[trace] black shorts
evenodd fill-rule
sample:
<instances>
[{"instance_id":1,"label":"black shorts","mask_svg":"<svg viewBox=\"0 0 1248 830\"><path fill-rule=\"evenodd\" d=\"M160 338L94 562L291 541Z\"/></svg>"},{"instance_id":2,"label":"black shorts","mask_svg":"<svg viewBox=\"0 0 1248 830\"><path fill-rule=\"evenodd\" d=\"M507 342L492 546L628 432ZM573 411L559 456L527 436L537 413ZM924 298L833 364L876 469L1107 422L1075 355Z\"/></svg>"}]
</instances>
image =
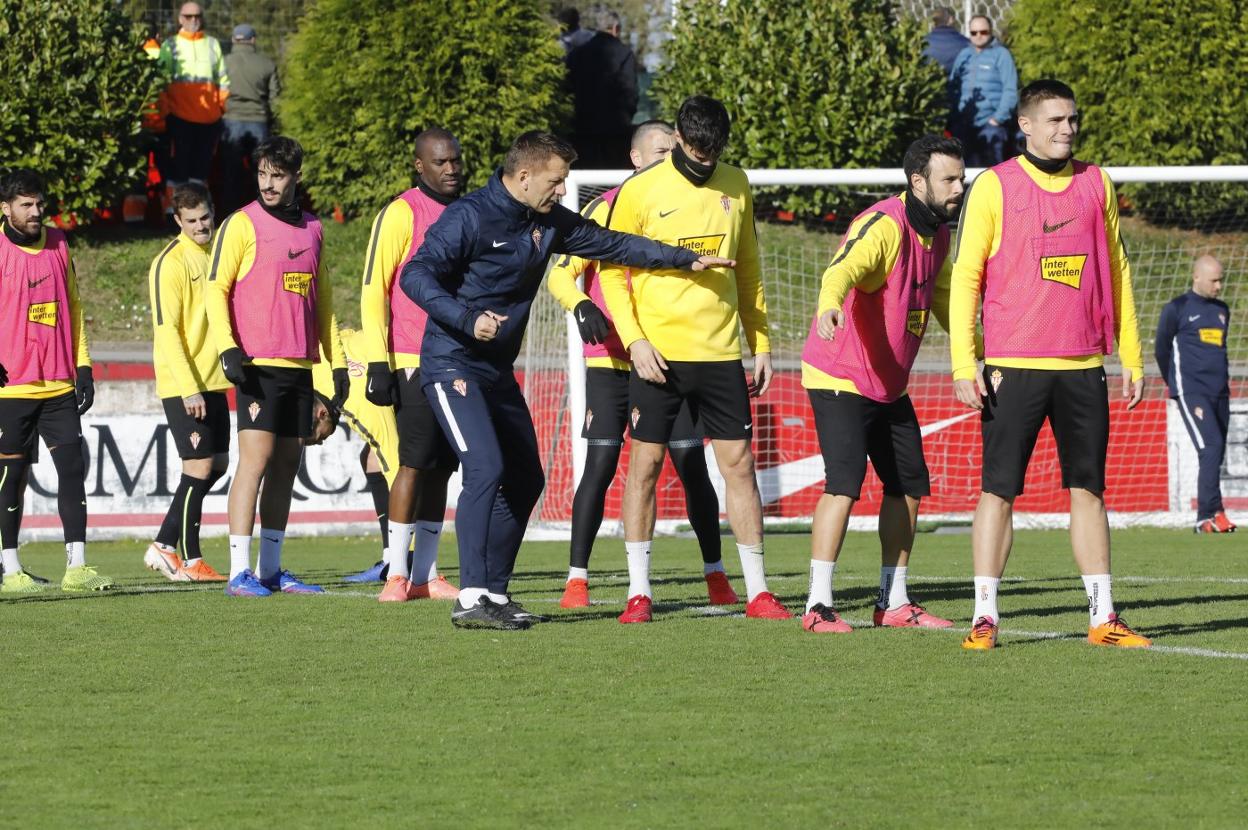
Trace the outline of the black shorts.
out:
<instances>
[{"instance_id":1,"label":"black shorts","mask_svg":"<svg viewBox=\"0 0 1248 830\"><path fill-rule=\"evenodd\" d=\"M312 434L313 386L311 369L284 367L244 365L245 382L237 388L237 413L238 431L253 429L273 433L280 437L306 438Z\"/></svg>"},{"instance_id":2,"label":"black shorts","mask_svg":"<svg viewBox=\"0 0 1248 830\"><path fill-rule=\"evenodd\" d=\"M432 469L457 470L459 465L458 458L442 430L427 397L422 391L419 369L398 369L394 374L398 394L394 409L399 443L398 458L400 466L423 470Z\"/></svg>"},{"instance_id":3,"label":"black shorts","mask_svg":"<svg viewBox=\"0 0 1248 830\"><path fill-rule=\"evenodd\" d=\"M49 398L0 398L0 453L11 455L30 454L34 451L36 433L49 448L79 442L81 438L81 424L74 390L61 395Z\"/></svg>"},{"instance_id":4,"label":"black shorts","mask_svg":"<svg viewBox=\"0 0 1248 830\"><path fill-rule=\"evenodd\" d=\"M981 419L983 453L981 490L1008 499L1023 493L1026 470L1040 429L1048 417L1056 441L1064 488L1079 488L1102 494L1105 488L1105 469L1109 430L1108 388L1103 368L1052 370L984 366L984 380L988 393Z\"/></svg>"},{"instance_id":5,"label":"black shorts","mask_svg":"<svg viewBox=\"0 0 1248 830\"><path fill-rule=\"evenodd\" d=\"M682 404L686 404L693 422L699 424L707 437L722 440L750 440L752 436L752 416L744 370L741 361L691 362L667 361L669 368L663 371L667 381L663 384L656 384L643 380L633 368L629 380L629 423L632 437L638 440L655 443L668 443L674 435L674 429Z\"/></svg>"},{"instance_id":6,"label":"black shorts","mask_svg":"<svg viewBox=\"0 0 1248 830\"><path fill-rule=\"evenodd\" d=\"M182 396L161 399L170 431L180 458L185 460L210 458L215 455L228 453L230 444L230 423L227 397L225 392L202 392L206 406L206 417L201 421L196 420L186 413Z\"/></svg>"},{"instance_id":7,"label":"black shorts","mask_svg":"<svg viewBox=\"0 0 1248 830\"><path fill-rule=\"evenodd\" d=\"M890 403L877 402L855 393L813 389L808 391L815 418L816 430L825 466L825 493L860 498L868 457L882 483L884 495L920 498L930 495L930 477L923 453L920 426L908 394Z\"/></svg>"},{"instance_id":8,"label":"black shorts","mask_svg":"<svg viewBox=\"0 0 1248 830\"><path fill-rule=\"evenodd\" d=\"M592 445L621 446L628 423L630 375L629 371L603 367L589 367L586 371L586 412L581 435ZM703 436L694 421L687 401L682 401L667 444L673 449L699 446L703 445Z\"/></svg>"}]
</instances>

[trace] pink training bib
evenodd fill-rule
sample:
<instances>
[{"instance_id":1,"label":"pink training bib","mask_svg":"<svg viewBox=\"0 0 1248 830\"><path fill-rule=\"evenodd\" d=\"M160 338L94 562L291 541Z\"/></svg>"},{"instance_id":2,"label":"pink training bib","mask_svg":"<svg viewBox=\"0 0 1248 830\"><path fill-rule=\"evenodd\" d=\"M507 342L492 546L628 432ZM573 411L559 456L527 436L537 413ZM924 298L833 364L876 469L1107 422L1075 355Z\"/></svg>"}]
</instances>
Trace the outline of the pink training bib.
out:
<instances>
[{"instance_id":1,"label":"pink training bib","mask_svg":"<svg viewBox=\"0 0 1248 830\"><path fill-rule=\"evenodd\" d=\"M68 252L64 233L54 228L44 228L45 240L42 250L36 253L27 252L0 233L0 320L0 362L8 372L10 385L14 386L39 381L69 380L74 377L74 339L68 285Z\"/></svg>"},{"instance_id":2,"label":"pink training bib","mask_svg":"<svg viewBox=\"0 0 1248 830\"><path fill-rule=\"evenodd\" d=\"M392 353L419 355L427 320L427 313L402 291L397 274L392 276L389 295L391 319L389 333L389 348ZM445 206L426 195L418 188L412 188L399 196L410 206L413 216L412 237L404 264L414 256L423 242L427 230L441 215Z\"/></svg>"}]
</instances>

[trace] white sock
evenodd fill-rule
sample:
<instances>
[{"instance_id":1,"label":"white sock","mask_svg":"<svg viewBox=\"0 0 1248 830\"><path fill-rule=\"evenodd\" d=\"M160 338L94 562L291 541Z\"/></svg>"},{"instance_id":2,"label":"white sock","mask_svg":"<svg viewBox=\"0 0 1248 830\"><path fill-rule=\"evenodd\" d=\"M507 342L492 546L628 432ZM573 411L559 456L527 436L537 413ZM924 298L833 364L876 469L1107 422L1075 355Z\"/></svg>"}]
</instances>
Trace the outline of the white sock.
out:
<instances>
[{"instance_id":1,"label":"white sock","mask_svg":"<svg viewBox=\"0 0 1248 830\"><path fill-rule=\"evenodd\" d=\"M625 541L625 545L629 574L629 580L628 599L641 594L652 599L652 591L649 578L650 541L632 542Z\"/></svg>"},{"instance_id":2,"label":"white sock","mask_svg":"<svg viewBox=\"0 0 1248 830\"><path fill-rule=\"evenodd\" d=\"M459 593L458 600L460 607L467 609L476 605L482 597L488 596L488 591L483 588L461 588Z\"/></svg>"},{"instance_id":3,"label":"white sock","mask_svg":"<svg viewBox=\"0 0 1248 830\"><path fill-rule=\"evenodd\" d=\"M738 543L737 546L742 566L748 601L752 601L757 595L767 591L763 560L763 542L752 545L745 545Z\"/></svg>"},{"instance_id":4,"label":"white sock","mask_svg":"<svg viewBox=\"0 0 1248 830\"><path fill-rule=\"evenodd\" d=\"M877 600L877 606L886 610L899 608L910 603L907 590L907 566L881 566L880 590Z\"/></svg>"},{"instance_id":5,"label":"white sock","mask_svg":"<svg viewBox=\"0 0 1248 830\"><path fill-rule=\"evenodd\" d=\"M487 592L486 594L493 603L500 604L507 604L510 600L509 595L492 592Z\"/></svg>"},{"instance_id":6,"label":"white sock","mask_svg":"<svg viewBox=\"0 0 1248 830\"><path fill-rule=\"evenodd\" d=\"M67 568L82 567L85 563L85 542L71 542L65 544L67 559Z\"/></svg>"},{"instance_id":7,"label":"white sock","mask_svg":"<svg viewBox=\"0 0 1248 830\"><path fill-rule=\"evenodd\" d=\"M725 569L721 558L721 560L711 563L704 563L704 576L717 572L721 573L725 573Z\"/></svg>"},{"instance_id":8,"label":"white sock","mask_svg":"<svg viewBox=\"0 0 1248 830\"><path fill-rule=\"evenodd\" d=\"M822 604L828 608L833 608L833 585L836 562L811 559L810 569L809 591L805 611L809 612L816 604Z\"/></svg>"},{"instance_id":9,"label":"white sock","mask_svg":"<svg viewBox=\"0 0 1248 830\"><path fill-rule=\"evenodd\" d=\"M567 581L570 581L574 579L587 580L588 576L588 572L587 568L570 567L568 574Z\"/></svg>"},{"instance_id":10,"label":"white sock","mask_svg":"<svg viewBox=\"0 0 1248 830\"><path fill-rule=\"evenodd\" d=\"M4 549L0 554L2 557L4 573L14 573L23 570L18 555L18 548Z\"/></svg>"},{"instance_id":11,"label":"white sock","mask_svg":"<svg viewBox=\"0 0 1248 830\"><path fill-rule=\"evenodd\" d=\"M252 537L248 535L231 535L229 537L230 559L230 579L234 578L244 571L250 569L250 548Z\"/></svg>"},{"instance_id":12,"label":"white sock","mask_svg":"<svg viewBox=\"0 0 1248 830\"><path fill-rule=\"evenodd\" d=\"M388 528L387 562L389 566L388 577L400 576L410 578L408 562L406 555L416 528L415 524L407 524L390 521ZM402 552L402 555L395 555L396 552Z\"/></svg>"},{"instance_id":13,"label":"white sock","mask_svg":"<svg viewBox=\"0 0 1248 830\"><path fill-rule=\"evenodd\" d=\"M416 525L414 557L411 570L413 575L413 580L418 584L423 584L437 579L437 569L436 564L440 537L443 527L443 522L423 521L418 521Z\"/></svg>"},{"instance_id":14,"label":"white sock","mask_svg":"<svg viewBox=\"0 0 1248 830\"><path fill-rule=\"evenodd\" d=\"M203 557L196 557L185 560L185 565L191 565L201 561Z\"/></svg>"},{"instance_id":15,"label":"white sock","mask_svg":"<svg viewBox=\"0 0 1248 830\"><path fill-rule=\"evenodd\" d=\"M261 527L260 532L261 539L256 571L258 579L266 579L277 575L281 569L281 553L285 535L285 530L271 530Z\"/></svg>"},{"instance_id":16,"label":"white sock","mask_svg":"<svg viewBox=\"0 0 1248 830\"><path fill-rule=\"evenodd\" d=\"M1082 577L1087 595L1090 618L1090 626L1094 627L1106 623L1114 612L1113 606L1110 574L1099 574L1097 575L1086 575Z\"/></svg>"},{"instance_id":17,"label":"white sock","mask_svg":"<svg viewBox=\"0 0 1248 830\"><path fill-rule=\"evenodd\" d=\"M999 623L999 616L997 606L997 595L1000 579L982 576L974 576L975 603L972 624L985 616L991 618L994 623Z\"/></svg>"}]
</instances>

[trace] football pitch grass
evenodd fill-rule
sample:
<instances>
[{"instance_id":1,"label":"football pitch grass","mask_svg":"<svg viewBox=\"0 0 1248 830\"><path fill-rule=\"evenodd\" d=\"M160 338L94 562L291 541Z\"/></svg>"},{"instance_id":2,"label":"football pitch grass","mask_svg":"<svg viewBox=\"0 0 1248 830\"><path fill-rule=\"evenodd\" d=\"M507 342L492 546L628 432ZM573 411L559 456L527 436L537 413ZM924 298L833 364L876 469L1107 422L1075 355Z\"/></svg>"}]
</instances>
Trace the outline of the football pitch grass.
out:
<instances>
[{"instance_id":1,"label":"football pitch grass","mask_svg":"<svg viewBox=\"0 0 1248 830\"><path fill-rule=\"evenodd\" d=\"M88 559L120 583L112 594L0 599L3 720L0 757L0 825L16 827L949 827L1244 826L1248 721L1244 689L1248 663L1248 548L1241 539L1156 530L1115 531L1115 603L1128 621L1158 644L1151 652L1088 646L1086 602L1064 532L1020 532L1000 598L1003 631L997 651L971 654L958 647L972 609L969 536L921 534L911 569L911 597L956 622L955 631L871 630L879 552L873 534L851 533L837 573L837 607L858 630L848 635L812 635L790 622L746 620L736 609L708 609L695 542L661 538L654 550L656 622L627 628L616 623L627 589L621 541L602 538L594 555L590 608L565 612L557 606L566 567L566 543L526 543L512 587L517 600L553 619L526 632L453 631L446 602L379 605L375 585L346 585L340 577L374 561L376 539L291 539L285 565L330 589L329 596L224 597L220 586L171 585L142 567L143 543L92 543ZM773 535L766 544L772 589L798 611L806 593L809 536ZM23 562L33 572L59 580L64 555L57 544L25 546ZM443 539L442 572L456 582L454 537ZM737 591L743 590L731 538L724 537L725 561ZM225 567L224 544L207 542L210 563Z\"/></svg>"}]
</instances>

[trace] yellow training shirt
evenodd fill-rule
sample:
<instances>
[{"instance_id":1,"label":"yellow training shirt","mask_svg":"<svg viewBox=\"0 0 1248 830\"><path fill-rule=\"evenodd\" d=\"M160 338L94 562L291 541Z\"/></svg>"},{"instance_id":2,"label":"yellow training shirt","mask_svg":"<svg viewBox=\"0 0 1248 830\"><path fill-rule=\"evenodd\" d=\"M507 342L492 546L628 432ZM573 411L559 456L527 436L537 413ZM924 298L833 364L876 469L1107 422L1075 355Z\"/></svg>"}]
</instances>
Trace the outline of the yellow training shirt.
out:
<instances>
[{"instance_id":1,"label":"yellow training shirt","mask_svg":"<svg viewBox=\"0 0 1248 830\"><path fill-rule=\"evenodd\" d=\"M76 275L71 256L67 255L67 292L75 353L74 358L75 365L79 367L91 367L91 363L84 323L84 317L76 282ZM25 384L0 387L0 398L43 399L57 397L75 389L73 380L43 380ZM41 230L39 240L31 247L17 246L22 250L33 255L42 251L47 237L46 231ZM0 222L0 233L3 233L3 222Z\"/></svg>"},{"instance_id":2,"label":"yellow training shirt","mask_svg":"<svg viewBox=\"0 0 1248 830\"><path fill-rule=\"evenodd\" d=\"M622 185L609 214L608 228L641 235L669 244L684 247L703 255L716 255L737 260L735 269L722 268L698 271L631 269L631 293L628 286L628 267L604 263L599 276L605 299L624 347L646 338L668 360L710 362L742 359L740 331L743 327L751 353L770 353L767 316L749 183L742 169L720 162L706 185L697 186L680 173L669 157L638 172Z\"/></svg>"},{"instance_id":3,"label":"yellow training shirt","mask_svg":"<svg viewBox=\"0 0 1248 830\"><path fill-rule=\"evenodd\" d=\"M956 244L949 302L950 333L953 376L955 380L973 379L977 372L974 344L983 276L987 260L997 252L1001 241L1002 187L996 173L989 169L978 176L966 195ZM1107 174L1102 170L1106 198L1104 216L1111 275L1117 345L1122 365L1130 370L1133 382L1141 377L1143 366L1129 262L1121 239L1116 191ZM986 344L986 362L1003 367L1055 370L1092 368L1104 365L1103 355L1098 353L1085 356L1041 358L993 357L990 344ZM1061 192L1070 185L1074 168L1068 163L1058 173L1050 174L1040 170L1023 156L1018 161L1034 182L1048 192Z\"/></svg>"},{"instance_id":4,"label":"yellow training shirt","mask_svg":"<svg viewBox=\"0 0 1248 830\"><path fill-rule=\"evenodd\" d=\"M370 336L367 332L344 328L340 330L342 347L350 377L350 392L342 407L342 420L367 443L377 454L382 472L391 486L398 469L398 435L393 407L378 407L366 399L366 362L364 358ZM313 388L324 398L333 399L334 391L331 368L327 361L323 360L313 366Z\"/></svg>"},{"instance_id":5,"label":"yellow training shirt","mask_svg":"<svg viewBox=\"0 0 1248 830\"><path fill-rule=\"evenodd\" d=\"M248 215L239 209L229 216L218 233L213 245L211 257L216 269L216 279L211 281L204 296L211 337L219 354L239 346L233 328L229 306L231 290L236 281L244 278L254 262L256 240L254 227ZM332 287L329 280L325 278L323 260L317 274L317 311L318 329L322 353L330 356L333 368L345 368L345 360L338 334L332 299ZM312 368L313 362L307 359L255 358L252 362L259 366L298 368Z\"/></svg>"},{"instance_id":6,"label":"yellow training shirt","mask_svg":"<svg viewBox=\"0 0 1248 830\"><path fill-rule=\"evenodd\" d=\"M390 314L390 294L393 283L404 264L412 241L414 218L411 207L404 198L396 198L381 211L374 221L366 256L361 289L361 320L365 363L390 361L393 369L420 368L420 354L394 353L392 361L389 350Z\"/></svg>"},{"instance_id":7,"label":"yellow training shirt","mask_svg":"<svg viewBox=\"0 0 1248 830\"><path fill-rule=\"evenodd\" d=\"M162 398L178 397L183 398L202 392L227 390L231 385L221 370L218 352L210 340L204 300L209 266L208 246L201 246L184 234L179 234L154 260L149 270L149 293L153 319L153 358L158 396Z\"/></svg>"}]
</instances>

